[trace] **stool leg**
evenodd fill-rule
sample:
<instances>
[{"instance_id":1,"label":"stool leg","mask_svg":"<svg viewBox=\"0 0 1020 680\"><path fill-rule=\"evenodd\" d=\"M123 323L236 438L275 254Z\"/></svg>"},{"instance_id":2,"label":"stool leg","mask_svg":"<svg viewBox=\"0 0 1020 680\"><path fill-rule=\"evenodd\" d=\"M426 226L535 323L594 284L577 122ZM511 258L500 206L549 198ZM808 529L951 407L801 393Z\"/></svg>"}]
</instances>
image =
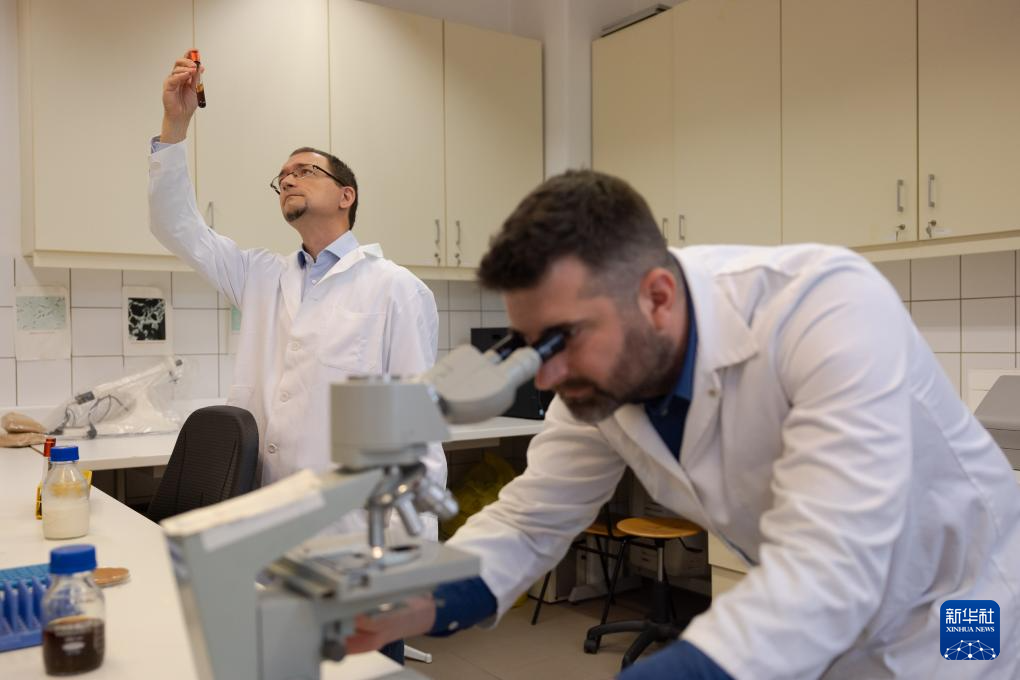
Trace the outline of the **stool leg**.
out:
<instances>
[{"instance_id":1,"label":"stool leg","mask_svg":"<svg viewBox=\"0 0 1020 680\"><path fill-rule=\"evenodd\" d=\"M598 550L598 555L601 568L605 583L608 591L610 580L607 557L609 549L609 542L607 538L605 544L603 544L602 538L598 536L593 536ZM612 593L608 593L611 601L613 597Z\"/></svg>"},{"instance_id":2,"label":"stool leg","mask_svg":"<svg viewBox=\"0 0 1020 680\"><path fill-rule=\"evenodd\" d=\"M664 581L667 587L666 591L668 594L669 609L671 618L671 623L677 623L678 619L673 600L673 593L670 587L668 573L664 568L662 573Z\"/></svg>"},{"instance_id":3,"label":"stool leg","mask_svg":"<svg viewBox=\"0 0 1020 680\"><path fill-rule=\"evenodd\" d=\"M629 546L629 542L628 538L624 538L621 544L620 550L617 554L617 561L614 567L614 572L612 578L608 584L608 593L600 620L600 624L605 624L607 620L610 607L615 591L622 565L626 558Z\"/></svg>"},{"instance_id":4,"label":"stool leg","mask_svg":"<svg viewBox=\"0 0 1020 680\"><path fill-rule=\"evenodd\" d=\"M657 569L656 580L653 585L650 621L661 624L668 624L672 620L669 613L671 605L669 589L665 582L664 553L664 542L660 539L655 540L657 560Z\"/></svg>"},{"instance_id":5,"label":"stool leg","mask_svg":"<svg viewBox=\"0 0 1020 680\"><path fill-rule=\"evenodd\" d=\"M551 576L551 570L545 576L533 614L531 621L531 625L536 625L539 615L541 607L544 601L544 599Z\"/></svg>"}]
</instances>

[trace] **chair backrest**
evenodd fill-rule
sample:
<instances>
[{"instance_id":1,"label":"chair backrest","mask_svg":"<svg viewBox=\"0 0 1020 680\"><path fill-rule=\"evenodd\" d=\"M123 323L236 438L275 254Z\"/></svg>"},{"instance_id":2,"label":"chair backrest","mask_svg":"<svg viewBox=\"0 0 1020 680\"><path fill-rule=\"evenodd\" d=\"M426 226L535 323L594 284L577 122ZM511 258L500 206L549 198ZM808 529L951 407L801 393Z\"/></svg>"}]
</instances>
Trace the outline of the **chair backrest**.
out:
<instances>
[{"instance_id":1,"label":"chair backrest","mask_svg":"<svg viewBox=\"0 0 1020 680\"><path fill-rule=\"evenodd\" d=\"M258 429L252 414L243 409L231 406L221 405L201 408L193 412L187 419L180 432L164 475L147 511L147 517L156 522L174 515L205 506L248 492L255 487L258 456Z\"/></svg>"}]
</instances>

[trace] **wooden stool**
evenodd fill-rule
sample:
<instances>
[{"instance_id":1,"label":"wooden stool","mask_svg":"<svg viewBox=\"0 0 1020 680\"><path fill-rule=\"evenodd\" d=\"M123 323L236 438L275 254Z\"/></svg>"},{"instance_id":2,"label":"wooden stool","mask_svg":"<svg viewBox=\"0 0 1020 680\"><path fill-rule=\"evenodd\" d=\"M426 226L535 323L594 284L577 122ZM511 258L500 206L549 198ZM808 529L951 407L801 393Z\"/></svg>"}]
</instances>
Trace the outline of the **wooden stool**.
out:
<instances>
[{"instance_id":1,"label":"wooden stool","mask_svg":"<svg viewBox=\"0 0 1020 680\"><path fill-rule=\"evenodd\" d=\"M609 573L608 560L617 558L621 555L622 547L614 556L610 551L610 541L621 541L621 536L612 530L612 516L609 509L606 505L600 513L600 518L595 521L584 530L579 538L571 544L570 549L596 554L599 559L607 592L607 602L601 622L605 623L608 612L608 607L613 595L610 586L612 582ZM531 625L536 625L543 603L552 572L550 571L545 576L536 604L531 621ZM586 540L588 536L594 537L596 549L588 547Z\"/></svg>"},{"instance_id":2,"label":"wooden stool","mask_svg":"<svg viewBox=\"0 0 1020 680\"><path fill-rule=\"evenodd\" d=\"M678 621L673 610L668 579L664 565L664 547L667 540L679 539L684 549L694 553L702 550L688 547L683 539L692 537L704 531L700 526L684 519L663 517L634 517L619 521L616 526L618 533L624 536L620 557L614 570L611 592L619 575L620 564L626 559L626 549L633 544L642 547L654 547L657 555L657 573L653 589L650 615L644 619L600 624L588 630L583 651L592 654L597 653L603 635L622 632L638 632L638 636L625 653L621 665L621 669L629 667L651 643L673 641L677 639L690 620ZM651 539L652 545L635 543L633 539Z\"/></svg>"}]
</instances>

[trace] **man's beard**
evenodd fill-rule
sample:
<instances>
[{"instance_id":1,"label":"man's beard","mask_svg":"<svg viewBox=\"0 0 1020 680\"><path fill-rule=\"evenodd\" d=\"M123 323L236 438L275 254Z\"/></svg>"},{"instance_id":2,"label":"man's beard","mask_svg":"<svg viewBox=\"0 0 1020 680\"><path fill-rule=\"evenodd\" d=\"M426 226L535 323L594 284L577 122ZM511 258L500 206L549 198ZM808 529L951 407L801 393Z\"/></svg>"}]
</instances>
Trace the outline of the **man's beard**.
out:
<instances>
[{"instance_id":1,"label":"man's beard","mask_svg":"<svg viewBox=\"0 0 1020 680\"><path fill-rule=\"evenodd\" d=\"M677 378L673 371L677 364L677 349L668 338L658 335L642 316L623 321L628 324L620 357L612 371L605 389L586 379L567 380L558 386L557 392L574 417L586 423L596 423L608 417L624 404L637 402L668 393L672 388ZM592 394L579 398L564 397L560 390L572 391L580 388L588 388Z\"/></svg>"},{"instance_id":2,"label":"man's beard","mask_svg":"<svg viewBox=\"0 0 1020 680\"><path fill-rule=\"evenodd\" d=\"M291 208L287 208L284 214L285 219L288 223L292 223L304 215L307 210L307 203L302 203Z\"/></svg>"}]
</instances>

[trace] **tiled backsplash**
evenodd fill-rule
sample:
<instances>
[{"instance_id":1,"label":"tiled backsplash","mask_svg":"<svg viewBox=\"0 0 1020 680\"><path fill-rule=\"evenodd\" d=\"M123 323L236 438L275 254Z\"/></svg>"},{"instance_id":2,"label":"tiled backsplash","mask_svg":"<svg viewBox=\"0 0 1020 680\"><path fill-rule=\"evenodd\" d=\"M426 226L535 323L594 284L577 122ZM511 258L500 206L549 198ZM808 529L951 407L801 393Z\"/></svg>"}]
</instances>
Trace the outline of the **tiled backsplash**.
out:
<instances>
[{"instance_id":1,"label":"tiled backsplash","mask_svg":"<svg viewBox=\"0 0 1020 680\"><path fill-rule=\"evenodd\" d=\"M189 372L177 391L179 398L206 398L226 395L232 379L233 358L228 349L230 305L194 273L179 273L33 268L21 257L0 256L0 405L54 405L83 389L145 367L151 358L123 356L122 337L121 288L125 285L155 286L168 293L174 310L173 351L189 360ZM966 395L966 375L971 368L1020 368L1018 325L1020 321L1020 272L1015 251L884 263L875 266L891 281L958 391ZM72 358L52 361L16 361L14 357L14 285L58 285L70 288ZM471 327L508 325L500 296L483 291L473 281L429 281L439 310L439 353L442 357L450 348L469 342Z\"/></svg>"},{"instance_id":2,"label":"tiled backsplash","mask_svg":"<svg viewBox=\"0 0 1020 680\"><path fill-rule=\"evenodd\" d=\"M875 266L889 279L911 311L912 317L960 394L966 396L968 389L968 374L971 369L998 368L1017 368L1020 364L1020 347L1018 343L1018 324L1020 320L1020 270L1017 266L1017 251L880 263Z\"/></svg>"},{"instance_id":3,"label":"tiled backsplash","mask_svg":"<svg viewBox=\"0 0 1020 680\"><path fill-rule=\"evenodd\" d=\"M233 378L233 357L229 352L230 304L194 273L145 272L106 270L69 270L65 268L33 268L22 257L0 256L0 406L55 405L92 386L143 369L154 360L149 357L123 356L122 286L156 286L169 296L174 314L172 337L174 353L187 359L186 374L174 395L185 400L226 396ZM53 285L69 288L71 311L71 359L45 361L19 361L15 360L14 324L14 286ZM439 310L439 347L441 355L457 344L469 341L471 326L507 324L500 297L482 293L474 282L429 281Z\"/></svg>"}]
</instances>

